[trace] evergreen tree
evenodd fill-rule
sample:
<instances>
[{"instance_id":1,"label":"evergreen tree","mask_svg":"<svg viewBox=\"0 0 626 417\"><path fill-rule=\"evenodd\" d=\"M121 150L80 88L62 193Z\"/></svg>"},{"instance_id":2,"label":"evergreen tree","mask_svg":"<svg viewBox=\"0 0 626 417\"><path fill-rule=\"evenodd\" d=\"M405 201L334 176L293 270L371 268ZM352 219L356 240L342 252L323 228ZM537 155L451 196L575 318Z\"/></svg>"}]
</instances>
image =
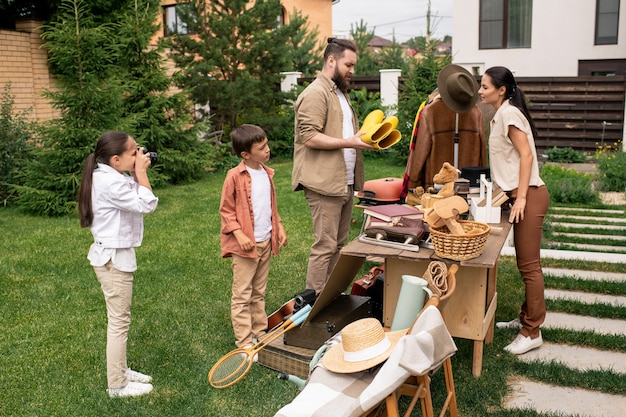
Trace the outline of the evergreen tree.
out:
<instances>
[{"instance_id":1,"label":"evergreen tree","mask_svg":"<svg viewBox=\"0 0 626 417\"><path fill-rule=\"evenodd\" d=\"M128 128L138 143L151 151L158 151L159 163L151 169L151 181L155 187L165 183L179 183L198 178L205 172L208 164L216 152L209 144L199 142L200 130L208 128L207 124L193 124L193 105L187 98L186 92L172 92L173 82L165 70L165 60L162 47L151 47L150 40L159 27L155 20L159 10L159 0L130 0L130 6L117 13L118 29L117 36L118 42L119 70L122 75L122 86L125 92L123 102L123 117L127 119Z\"/></svg>"},{"instance_id":2,"label":"evergreen tree","mask_svg":"<svg viewBox=\"0 0 626 417\"><path fill-rule=\"evenodd\" d=\"M374 30L368 30L366 23L361 18L360 23L351 26L350 36L356 45L358 50L357 61L355 68L355 76L378 76L380 68L377 61L377 57L372 52L368 45L375 36Z\"/></svg>"},{"instance_id":3,"label":"evergreen tree","mask_svg":"<svg viewBox=\"0 0 626 417\"><path fill-rule=\"evenodd\" d=\"M60 6L58 18L44 27L43 38L49 54L49 66L55 77L57 88L45 94L53 106L61 112L61 117L40 126L37 144L32 150L33 156L22 172L22 185L14 187L18 193L16 202L22 209L36 214L57 215L75 212L77 191L80 181L84 158L93 151L94 143L103 131L111 129L126 129L120 123L122 111L122 89L115 71L116 51L111 42L115 35L111 25L95 26L85 5L79 0L69 0Z\"/></svg>"},{"instance_id":4,"label":"evergreen tree","mask_svg":"<svg viewBox=\"0 0 626 417\"><path fill-rule=\"evenodd\" d=\"M280 0L216 0L209 2L194 0L191 16L182 16L188 28L195 36L171 36L168 43L171 48L171 57L180 69L177 79L181 86L189 89L196 104L209 107L213 123L220 129L238 126L240 115L244 115L252 109L276 109L283 101L283 96L277 87L280 83L280 72L288 70L286 57L290 54L285 27L277 27L277 17L281 12Z\"/></svg>"},{"instance_id":5,"label":"evergreen tree","mask_svg":"<svg viewBox=\"0 0 626 417\"><path fill-rule=\"evenodd\" d=\"M319 32L316 28L310 31L307 27L308 17L302 15L295 7L289 19L289 24L284 27L289 44L289 48L287 58L287 70L301 72L304 77L311 77L315 76L322 66L324 45L318 44L317 39Z\"/></svg>"}]
</instances>

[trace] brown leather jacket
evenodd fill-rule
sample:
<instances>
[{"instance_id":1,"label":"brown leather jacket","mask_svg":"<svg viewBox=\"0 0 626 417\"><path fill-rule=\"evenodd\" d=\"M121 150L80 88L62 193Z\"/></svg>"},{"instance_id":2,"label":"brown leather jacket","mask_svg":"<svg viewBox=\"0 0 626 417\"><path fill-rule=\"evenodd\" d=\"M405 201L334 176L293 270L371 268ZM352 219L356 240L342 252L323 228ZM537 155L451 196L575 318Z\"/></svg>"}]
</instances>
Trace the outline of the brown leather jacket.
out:
<instances>
[{"instance_id":1,"label":"brown leather jacket","mask_svg":"<svg viewBox=\"0 0 626 417\"><path fill-rule=\"evenodd\" d=\"M433 185L433 177L441 168L444 162L454 163L455 113L448 109L440 98L423 107L417 131L417 136L414 149L409 154L407 166L407 172L409 179L409 188L420 186L427 188ZM474 106L469 112L459 114L458 134L459 138L458 155L458 169L468 166L487 166L486 138L484 134L482 114L478 106Z\"/></svg>"}]
</instances>

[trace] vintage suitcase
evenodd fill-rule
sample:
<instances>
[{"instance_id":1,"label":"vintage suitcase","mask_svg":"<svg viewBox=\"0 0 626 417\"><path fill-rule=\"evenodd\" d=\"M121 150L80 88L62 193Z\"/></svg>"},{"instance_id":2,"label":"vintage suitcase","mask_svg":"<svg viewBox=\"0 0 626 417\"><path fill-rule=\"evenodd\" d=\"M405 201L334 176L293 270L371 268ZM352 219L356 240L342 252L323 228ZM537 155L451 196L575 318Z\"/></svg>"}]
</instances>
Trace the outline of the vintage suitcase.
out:
<instances>
[{"instance_id":1,"label":"vintage suitcase","mask_svg":"<svg viewBox=\"0 0 626 417\"><path fill-rule=\"evenodd\" d=\"M351 295L371 296L369 293L372 287L376 282L376 277L384 272L384 265L372 267L368 273L355 281L352 286Z\"/></svg>"},{"instance_id":2,"label":"vintage suitcase","mask_svg":"<svg viewBox=\"0 0 626 417\"><path fill-rule=\"evenodd\" d=\"M360 319L368 317L372 317L372 308L370 297L354 295L341 294L327 306L318 314L300 327L291 330L284 335L284 341L285 345L294 346L311 349L318 349L328 339L337 333L348 324Z\"/></svg>"},{"instance_id":3,"label":"vintage suitcase","mask_svg":"<svg viewBox=\"0 0 626 417\"><path fill-rule=\"evenodd\" d=\"M378 205L396 203L400 203L401 201L400 195L403 183L403 178L382 178L378 179L365 181L364 186L362 191L357 192L357 196L359 199L359 204L366 205Z\"/></svg>"}]
</instances>

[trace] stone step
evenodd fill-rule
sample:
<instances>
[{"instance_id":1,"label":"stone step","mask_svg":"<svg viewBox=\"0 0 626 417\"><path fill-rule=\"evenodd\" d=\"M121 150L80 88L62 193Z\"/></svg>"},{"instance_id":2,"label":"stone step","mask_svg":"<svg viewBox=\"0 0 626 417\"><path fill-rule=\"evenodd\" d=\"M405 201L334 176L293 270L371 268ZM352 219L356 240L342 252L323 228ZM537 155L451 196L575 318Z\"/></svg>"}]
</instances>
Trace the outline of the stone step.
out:
<instances>
[{"instance_id":1,"label":"stone step","mask_svg":"<svg viewBox=\"0 0 626 417\"><path fill-rule=\"evenodd\" d=\"M547 241L553 249L559 250L558 247L563 247L574 248L574 250L588 251L595 252L602 252L615 253L626 252L626 247L622 246L601 245L587 244L581 243L561 242Z\"/></svg>"},{"instance_id":2,"label":"stone step","mask_svg":"<svg viewBox=\"0 0 626 417\"><path fill-rule=\"evenodd\" d=\"M533 381L525 378L517 377L508 379L507 384L511 389L511 393L505 398L504 407L509 410L520 409L532 409L540 413L551 413L561 415L575 415L579 417L623 417L626 409L626 396L608 394L578 388L562 387Z\"/></svg>"},{"instance_id":3,"label":"stone step","mask_svg":"<svg viewBox=\"0 0 626 417\"><path fill-rule=\"evenodd\" d=\"M565 227L575 229L603 230L626 230L626 226L605 224L587 224L579 223L557 222L551 222L552 226L557 227Z\"/></svg>"},{"instance_id":4,"label":"stone step","mask_svg":"<svg viewBox=\"0 0 626 417\"><path fill-rule=\"evenodd\" d=\"M544 275L549 275L555 277L568 277L577 278L585 280L618 282L626 282L626 273L604 272L600 271L580 270L553 268L546 268L543 268Z\"/></svg>"},{"instance_id":5,"label":"stone step","mask_svg":"<svg viewBox=\"0 0 626 417\"><path fill-rule=\"evenodd\" d=\"M549 249L541 249L541 258L561 259L582 260L592 262L622 263L626 263L626 254L616 253L611 253L591 252L567 250ZM504 245L501 251L501 256L515 256L515 247Z\"/></svg>"},{"instance_id":6,"label":"stone step","mask_svg":"<svg viewBox=\"0 0 626 417\"><path fill-rule=\"evenodd\" d=\"M539 348L518 356L519 360L528 363L537 361L545 363L555 362L565 366L582 372L590 370L601 371L611 371L618 374L626 374L626 353L601 350L597 349L562 344L548 343L544 341L543 345Z\"/></svg>"},{"instance_id":7,"label":"stone step","mask_svg":"<svg viewBox=\"0 0 626 417\"><path fill-rule=\"evenodd\" d=\"M573 301L591 305L596 304L603 304L615 307L626 307L626 297L592 293L575 291L571 291L548 289L544 289L544 295L546 299L555 300L562 300Z\"/></svg>"},{"instance_id":8,"label":"stone step","mask_svg":"<svg viewBox=\"0 0 626 417\"><path fill-rule=\"evenodd\" d=\"M587 331L603 335L613 335L626 337L626 320L600 318L548 311L542 328L549 328L570 330L577 331Z\"/></svg>"},{"instance_id":9,"label":"stone step","mask_svg":"<svg viewBox=\"0 0 626 417\"><path fill-rule=\"evenodd\" d=\"M550 207L550 212L568 211L569 212L593 213L600 214L625 214L624 210L614 209L589 209L585 208L563 207Z\"/></svg>"},{"instance_id":10,"label":"stone step","mask_svg":"<svg viewBox=\"0 0 626 417\"><path fill-rule=\"evenodd\" d=\"M626 219L624 218L607 217L589 216L568 215L564 214L550 214L547 218L554 219L562 219L583 220L595 222L603 222L617 224L626 226Z\"/></svg>"},{"instance_id":11,"label":"stone step","mask_svg":"<svg viewBox=\"0 0 626 417\"><path fill-rule=\"evenodd\" d=\"M552 232L552 236L558 236L574 238L591 239L608 239L616 241L626 241L626 236L620 235L604 235L596 233L592 234L579 233L559 232Z\"/></svg>"}]
</instances>

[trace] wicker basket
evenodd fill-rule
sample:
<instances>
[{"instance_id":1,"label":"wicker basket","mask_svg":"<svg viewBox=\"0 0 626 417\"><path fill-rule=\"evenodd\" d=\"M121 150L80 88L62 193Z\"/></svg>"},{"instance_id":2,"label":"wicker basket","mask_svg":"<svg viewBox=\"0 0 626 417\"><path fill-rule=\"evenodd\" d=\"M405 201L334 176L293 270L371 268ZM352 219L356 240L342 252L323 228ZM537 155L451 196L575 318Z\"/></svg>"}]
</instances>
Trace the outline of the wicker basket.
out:
<instances>
[{"instance_id":1,"label":"wicker basket","mask_svg":"<svg viewBox=\"0 0 626 417\"><path fill-rule=\"evenodd\" d=\"M446 226L438 228L430 227L430 235L435 254L440 257L459 261L471 259L479 256L484 249L490 229L489 225L481 222L458 220L459 223L468 235L455 235L451 234Z\"/></svg>"}]
</instances>

